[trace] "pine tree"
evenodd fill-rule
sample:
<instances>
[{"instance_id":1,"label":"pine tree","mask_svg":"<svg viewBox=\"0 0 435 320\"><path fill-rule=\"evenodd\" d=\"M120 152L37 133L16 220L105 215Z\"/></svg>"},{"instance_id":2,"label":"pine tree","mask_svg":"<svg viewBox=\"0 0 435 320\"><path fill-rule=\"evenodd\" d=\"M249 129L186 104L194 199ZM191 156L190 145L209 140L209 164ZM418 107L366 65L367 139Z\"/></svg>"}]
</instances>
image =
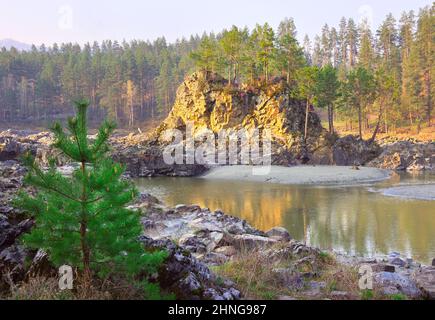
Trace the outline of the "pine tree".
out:
<instances>
[{"instance_id":1,"label":"pine tree","mask_svg":"<svg viewBox=\"0 0 435 320\"><path fill-rule=\"evenodd\" d=\"M36 195L32 195L22 192L16 200L17 206L34 215L36 224L32 232L23 238L24 244L31 248L41 248L47 252L52 262L57 266L65 264L82 269L84 282L89 283L94 274L101 276L117 273L132 277L140 272L154 273L167 254L163 252L147 253L138 240L142 230L139 214L125 208L137 195L137 191L133 185L121 177L124 171L124 166L113 162L106 154L109 150L108 139L115 127L114 123L106 121L102 125L95 140L91 144L87 137L87 123L86 114L88 106L88 101L77 101L76 105L77 111L76 117L68 119L68 133L66 133L58 122L51 128L55 138L54 147L79 165L71 177L63 176L55 167L55 159L51 159L48 170L44 170L37 165L31 155L25 156L24 161L29 170L24 183L37 189Z\"/></svg>"},{"instance_id":2,"label":"pine tree","mask_svg":"<svg viewBox=\"0 0 435 320\"><path fill-rule=\"evenodd\" d=\"M317 72L315 91L316 99L319 107L326 107L328 111L328 116L329 132L332 134L334 131L334 124L333 120L334 112L334 103L338 96L339 89L340 85L338 78L337 70L331 65L326 65Z\"/></svg>"},{"instance_id":3,"label":"pine tree","mask_svg":"<svg viewBox=\"0 0 435 320\"><path fill-rule=\"evenodd\" d=\"M347 76L346 82L344 85L344 93L345 97L349 104L356 107L358 112L359 136L362 140L362 122L363 112L367 107L373 101L375 97L375 90L374 90L376 86L375 82L374 77L369 71L361 67L358 67L350 72Z\"/></svg>"}]
</instances>

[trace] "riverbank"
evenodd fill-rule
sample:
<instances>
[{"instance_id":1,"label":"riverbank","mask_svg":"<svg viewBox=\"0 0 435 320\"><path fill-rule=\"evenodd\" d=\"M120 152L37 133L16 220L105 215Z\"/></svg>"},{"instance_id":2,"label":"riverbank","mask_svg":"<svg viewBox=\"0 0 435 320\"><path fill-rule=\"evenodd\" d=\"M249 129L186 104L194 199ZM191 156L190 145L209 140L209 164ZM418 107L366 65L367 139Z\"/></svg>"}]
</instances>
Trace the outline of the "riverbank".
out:
<instances>
[{"instance_id":1,"label":"riverbank","mask_svg":"<svg viewBox=\"0 0 435 320\"><path fill-rule=\"evenodd\" d=\"M213 180L232 180L241 181L262 182L282 184L299 185L339 184L360 184L381 181L390 178L392 172L389 170L365 167L327 166L308 166L286 167L276 166L264 167L242 166L223 166L213 168L199 178Z\"/></svg>"},{"instance_id":2,"label":"riverbank","mask_svg":"<svg viewBox=\"0 0 435 320\"><path fill-rule=\"evenodd\" d=\"M142 210L147 213L142 220L145 235L155 241L168 241L174 243L191 253L193 257L211 269L222 283L231 284L240 291L243 298L250 299L280 299L284 300L307 299L356 300L361 299L435 299L435 266L425 266L396 252L387 255L370 258L362 258L312 247L294 239L285 228L277 227L264 231L254 228L246 221L229 215L219 210L214 211L194 205L179 205L174 208L168 207L149 195L146 201L141 201L131 207L136 210ZM359 285L359 273L361 266L369 267L373 274L373 291L360 290Z\"/></svg>"}]
</instances>

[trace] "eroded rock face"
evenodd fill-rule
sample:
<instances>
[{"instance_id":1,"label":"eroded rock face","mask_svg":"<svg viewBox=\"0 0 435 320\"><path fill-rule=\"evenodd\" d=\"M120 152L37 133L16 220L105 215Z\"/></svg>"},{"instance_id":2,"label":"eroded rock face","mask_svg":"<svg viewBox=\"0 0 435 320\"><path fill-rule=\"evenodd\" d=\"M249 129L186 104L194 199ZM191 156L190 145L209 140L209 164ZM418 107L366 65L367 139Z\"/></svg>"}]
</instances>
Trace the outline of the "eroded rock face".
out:
<instances>
[{"instance_id":1,"label":"eroded rock face","mask_svg":"<svg viewBox=\"0 0 435 320\"><path fill-rule=\"evenodd\" d=\"M365 141L351 135L345 137L338 139L335 143L332 150L333 158L333 164L341 166L364 165L371 160L377 157L383 150L375 142Z\"/></svg>"},{"instance_id":2,"label":"eroded rock face","mask_svg":"<svg viewBox=\"0 0 435 320\"><path fill-rule=\"evenodd\" d=\"M241 298L241 294L236 288L222 284L218 284L217 278L209 269L206 265L200 262L187 250L175 244L170 240L154 240L145 236L140 239L147 249L152 250L167 250L168 257L160 268L158 274L158 280L161 287L166 290L175 294L178 300L183 300L185 299L192 300L200 299L205 300L235 300Z\"/></svg>"},{"instance_id":3,"label":"eroded rock face","mask_svg":"<svg viewBox=\"0 0 435 320\"><path fill-rule=\"evenodd\" d=\"M366 165L387 169L413 171L424 171L435 170L435 142L427 143L408 141L398 141L400 142L388 143L383 143L382 146L383 151L377 158Z\"/></svg>"},{"instance_id":4,"label":"eroded rock face","mask_svg":"<svg viewBox=\"0 0 435 320\"><path fill-rule=\"evenodd\" d=\"M34 224L33 220L23 217L12 207L11 202L22 184L22 176L25 171L16 161L9 160L0 162L0 291L7 290L12 282L22 280L25 272L25 260L29 253L17 242L18 237L30 230Z\"/></svg>"},{"instance_id":5,"label":"eroded rock face","mask_svg":"<svg viewBox=\"0 0 435 320\"><path fill-rule=\"evenodd\" d=\"M240 86L228 87L226 80L217 75L198 72L186 78L178 89L174 106L169 115L150 138L162 145L167 143L163 133L169 129L177 129L185 132L191 123L193 136L205 129L211 130L216 136L222 129L233 130L269 129L272 136L272 164L289 165L308 162L314 157L311 153L324 145L326 132L321 125L320 119L315 112L310 112L308 120L308 136L306 144L303 140L305 123L305 103L290 97L290 90L284 81L279 80L264 87L260 85L256 87Z\"/></svg>"}]
</instances>

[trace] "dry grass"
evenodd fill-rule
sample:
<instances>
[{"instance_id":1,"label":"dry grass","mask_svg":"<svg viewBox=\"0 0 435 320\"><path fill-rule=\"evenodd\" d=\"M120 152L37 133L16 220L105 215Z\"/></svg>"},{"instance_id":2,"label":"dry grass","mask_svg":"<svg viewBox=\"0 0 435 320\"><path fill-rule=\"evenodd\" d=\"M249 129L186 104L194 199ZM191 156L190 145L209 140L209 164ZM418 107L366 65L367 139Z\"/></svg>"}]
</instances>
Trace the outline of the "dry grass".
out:
<instances>
[{"instance_id":1,"label":"dry grass","mask_svg":"<svg viewBox=\"0 0 435 320\"><path fill-rule=\"evenodd\" d=\"M261 299L270 300L275 299L281 295L291 295L294 293L290 289L283 286L272 271L275 268L279 266L263 255L258 252L249 252L247 251L240 254L231 261L221 266L212 268L220 276L230 279L236 283L243 296L250 299Z\"/></svg>"},{"instance_id":2,"label":"dry grass","mask_svg":"<svg viewBox=\"0 0 435 320\"><path fill-rule=\"evenodd\" d=\"M301 300L321 299L340 300L397 300L407 298L401 295L393 296L385 296L376 289L371 291L360 291L359 286L359 277L357 267L339 263L329 254L323 252L316 255L311 255L304 258L297 257L284 258L273 261L263 254L253 251L246 251L239 254L229 262L219 267L214 267L213 271L221 277L233 280L246 299L274 300L282 296L286 296ZM315 276L304 279L304 284L298 288L290 286L273 270L277 268L288 268L300 273L310 273ZM309 285L310 281L325 283L325 287L314 295ZM341 295L336 292L346 293Z\"/></svg>"},{"instance_id":3,"label":"dry grass","mask_svg":"<svg viewBox=\"0 0 435 320\"><path fill-rule=\"evenodd\" d=\"M412 126L406 126L398 128L392 130L388 133L379 132L375 140L380 140L392 138L400 140L405 140L411 138L419 141L426 142L431 142L435 141L435 126L433 125L429 128L426 124L421 127L419 132L416 125ZM351 134L356 135L358 134L358 129L356 124L355 127L352 131L345 130L345 124L342 122L336 122L335 127L336 131L342 136ZM363 139L371 139L374 129L372 129L370 130L363 131ZM323 123L324 126L328 124L327 123ZM374 123L372 126L374 128Z\"/></svg>"},{"instance_id":4,"label":"dry grass","mask_svg":"<svg viewBox=\"0 0 435 320\"><path fill-rule=\"evenodd\" d=\"M275 259L271 259L260 252L256 251L249 251L245 250L237 255L229 262L221 266L212 268L221 277L230 279L235 282L245 298L252 299L274 300L281 296L290 296L299 299L306 299L304 292L307 288L307 282L311 280L319 281L322 280L318 277L308 279L302 284L302 288L296 288L288 285L274 269L283 268L293 270L295 274L301 274L308 273L318 275L324 270L331 268L335 268L335 261L330 255L323 253L317 256L310 255L303 258L299 257L283 257Z\"/></svg>"},{"instance_id":5,"label":"dry grass","mask_svg":"<svg viewBox=\"0 0 435 320\"><path fill-rule=\"evenodd\" d=\"M86 283L80 279L74 280L74 290L59 290L58 278L49 278L37 276L12 286L10 294L3 298L10 300L140 300L145 298L143 291L122 279L100 282L102 281L93 281L93 283Z\"/></svg>"}]
</instances>

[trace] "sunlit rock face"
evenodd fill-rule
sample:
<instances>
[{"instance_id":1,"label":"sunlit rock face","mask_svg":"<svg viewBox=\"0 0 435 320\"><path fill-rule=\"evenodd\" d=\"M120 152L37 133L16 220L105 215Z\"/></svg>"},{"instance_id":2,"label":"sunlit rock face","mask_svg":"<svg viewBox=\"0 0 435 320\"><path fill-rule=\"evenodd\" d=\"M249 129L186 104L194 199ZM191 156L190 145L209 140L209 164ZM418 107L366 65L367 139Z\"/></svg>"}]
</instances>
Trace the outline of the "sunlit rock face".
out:
<instances>
[{"instance_id":1,"label":"sunlit rock face","mask_svg":"<svg viewBox=\"0 0 435 320\"><path fill-rule=\"evenodd\" d=\"M192 130L194 135L207 128L217 135L222 129L236 130L267 129L271 132L272 142L273 163L285 165L294 164L314 158L312 152L319 149L325 144L325 136L326 132L321 125L320 119L315 112L310 112L308 119L308 138L305 145L304 141L305 119L305 103L291 97L292 93L285 81L278 79L266 85L262 84L249 85L228 85L228 81L218 75L204 72L196 72L185 79L178 89L176 99L173 108L168 116L154 133L153 138L164 145L163 133L168 129L178 129L184 131L188 125L192 123Z\"/></svg>"}]
</instances>

